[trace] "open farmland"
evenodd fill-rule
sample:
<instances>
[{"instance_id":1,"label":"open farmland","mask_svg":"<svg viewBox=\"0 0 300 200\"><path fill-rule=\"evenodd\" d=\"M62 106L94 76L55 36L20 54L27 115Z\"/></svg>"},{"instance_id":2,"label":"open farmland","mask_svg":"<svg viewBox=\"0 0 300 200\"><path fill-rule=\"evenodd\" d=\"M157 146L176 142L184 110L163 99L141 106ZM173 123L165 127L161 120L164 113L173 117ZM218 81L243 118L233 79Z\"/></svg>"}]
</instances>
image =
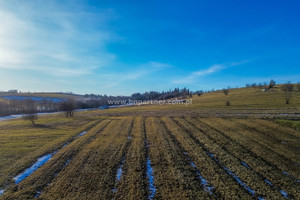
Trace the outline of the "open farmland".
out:
<instances>
[{"instance_id":1,"label":"open farmland","mask_svg":"<svg viewBox=\"0 0 300 200\"><path fill-rule=\"evenodd\" d=\"M150 1L52 0L0 0L0 200L300 200L300 25L300 1L238 1L234 0L196 1L154 0Z\"/></svg>"},{"instance_id":2,"label":"open farmland","mask_svg":"<svg viewBox=\"0 0 300 200\"><path fill-rule=\"evenodd\" d=\"M238 119L206 118L186 116L110 116L104 117L95 115L94 110L89 118L88 111L73 118L46 116L39 118L39 126L33 127L27 122L19 120L2 121L0 132L0 154L1 172L0 187L4 192L0 199L264 199L300 199L300 157L300 133L295 129L270 120L256 119ZM22 179L14 179L26 169L36 162L38 158L51 153L51 158L31 174Z\"/></svg>"}]
</instances>

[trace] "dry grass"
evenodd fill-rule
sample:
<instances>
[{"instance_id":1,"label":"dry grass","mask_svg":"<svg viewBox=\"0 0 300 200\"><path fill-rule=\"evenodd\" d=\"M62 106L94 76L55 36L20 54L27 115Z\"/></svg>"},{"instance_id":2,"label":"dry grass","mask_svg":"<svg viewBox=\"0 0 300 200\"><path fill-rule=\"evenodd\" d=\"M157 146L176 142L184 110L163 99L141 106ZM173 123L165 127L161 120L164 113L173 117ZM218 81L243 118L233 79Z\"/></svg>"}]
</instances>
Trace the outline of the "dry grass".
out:
<instances>
[{"instance_id":1,"label":"dry grass","mask_svg":"<svg viewBox=\"0 0 300 200\"><path fill-rule=\"evenodd\" d=\"M155 199L254 199L260 197L264 197L268 199L282 199L281 190L286 191L291 199L300 199L299 171L300 132L286 121L253 119L257 113L294 113L300 110L300 104L299 93L295 93L291 105L284 105L283 94L276 87L272 92L264 93L253 88L230 90L229 95L225 96L222 92L207 93L199 97L194 96L192 105L139 106L104 110L80 112L73 118L66 118L61 115L51 115L39 117L38 126L32 126L29 122L18 120L0 121L0 188L6 187L5 193L0 199L33 199L37 193L41 191L40 199L147 199L149 193L146 172L146 160L149 156L153 168L154 184L156 188ZM59 151L45 164L24 180L17 185L13 184L12 178L35 162L37 158L56 149ZM199 173L208 181L209 185L214 187L211 194L205 190L203 184L199 178ZM123 160L123 171L120 181L116 180L117 171ZM88 130L85 136L74 138L79 133ZM230 99L232 106L225 107L226 99ZM229 171L235 174L243 184L239 183ZM64 148L59 148L69 140L69 145ZM241 112L250 114L241 117ZM251 188L255 193L251 193L247 188ZM196 168L192 166L191 161L195 164ZM265 180L270 181L272 185L268 184ZM149 145L145 146L145 139Z\"/></svg>"},{"instance_id":2,"label":"dry grass","mask_svg":"<svg viewBox=\"0 0 300 200\"><path fill-rule=\"evenodd\" d=\"M69 164L45 190L41 197L47 199L97 199L99 196L102 199L111 199L113 195L112 189L114 185L117 169L121 160L125 143L131 127L131 123L132 119L128 118L129 119L122 119L114 120L89 144L83 149L71 160Z\"/></svg>"},{"instance_id":3,"label":"dry grass","mask_svg":"<svg viewBox=\"0 0 300 200\"><path fill-rule=\"evenodd\" d=\"M249 118L272 119L296 119L300 120L300 115L295 115L295 113L300 113L300 92L293 92L291 102L290 104L285 104L284 93L277 87L268 92L262 92L260 88L248 88L230 89L229 95L224 95L222 91L218 91L204 94L201 96L193 95L192 100L192 104L187 105L183 104L171 105L146 105L126 107L103 110L98 110L80 113L81 116L89 115L100 116L98 115L107 116L183 116L181 115L188 116L215 117L230 118ZM230 100L231 106L225 106L226 100ZM187 99L191 99L188 96Z\"/></svg>"},{"instance_id":4,"label":"dry grass","mask_svg":"<svg viewBox=\"0 0 300 200\"><path fill-rule=\"evenodd\" d=\"M36 161L38 157L52 152L77 135L95 123L96 118L93 120L81 118L82 119L76 118L71 119L56 117L58 118L48 118L44 117L44 118L39 119L39 126L33 126L30 122L19 120L1 121L0 132L0 175L0 183L1 187L12 182L12 178L29 166L32 163Z\"/></svg>"},{"instance_id":5,"label":"dry grass","mask_svg":"<svg viewBox=\"0 0 300 200\"><path fill-rule=\"evenodd\" d=\"M289 162L285 159L279 156L273 152L267 149L263 146L253 141L251 137L245 136L242 134L249 131L240 131L234 126L230 120L214 119L201 119L198 122L199 126L206 132L217 139L219 145L231 152L233 155L246 162L250 167L270 181L278 188L280 188L286 191L290 194L296 197L300 197L299 188L299 183L296 182L299 171L299 166L294 163L290 166L283 162ZM284 175L283 172L287 172L297 176L295 177L290 175L288 176ZM262 123L266 123L266 120L256 120ZM228 124L231 124L231 127L227 127Z\"/></svg>"},{"instance_id":6,"label":"dry grass","mask_svg":"<svg viewBox=\"0 0 300 200\"><path fill-rule=\"evenodd\" d=\"M153 165L154 169L155 184L157 188L157 192L154 198L169 199L199 199L201 196L201 199L211 199L207 192L203 191L200 181L197 178L196 173L184 154L185 151L180 147L172 137L158 118L148 118L146 121L146 129L147 137L149 145L149 156Z\"/></svg>"},{"instance_id":7,"label":"dry grass","mask_svg":"<svg viewBox=\"0 0 300 200\"><path fill-rule=\"evenodd\" d=\"M146 169L145 162L146 164L146 152L144 140L145 140L144 135L144 125L142 117L137 117L134 121L133 127L131 133L131 144L128 149L125 155L125 161L123 169L124 171L119 184L117 184L117 191L114 199L147 199L147 182L145 177Z\"/></svg>"}]
</instances>

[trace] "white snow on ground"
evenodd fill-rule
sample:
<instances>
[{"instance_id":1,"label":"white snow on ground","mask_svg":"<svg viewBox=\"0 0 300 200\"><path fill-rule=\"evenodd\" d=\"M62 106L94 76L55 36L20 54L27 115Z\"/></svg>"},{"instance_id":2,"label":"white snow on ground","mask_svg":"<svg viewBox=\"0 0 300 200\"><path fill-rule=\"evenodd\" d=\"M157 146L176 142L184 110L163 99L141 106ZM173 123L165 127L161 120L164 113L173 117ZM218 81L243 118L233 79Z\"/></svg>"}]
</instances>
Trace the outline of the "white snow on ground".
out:
<instances>
[{"instance_id":1,"label":"white snow on ground","mask_svg":"<svg viewBox=\"0 0 300 200\"><path fill-rule=\"evenodd\" d=\"M50 160L53 155L53 153L49 154L48 154L41 157L30 167L25 170L24 172L13 178L14 179L16 184L17 184L23 180L35 171L41 166L47 162L49 160Z\"/></svg>"}]
</instances>

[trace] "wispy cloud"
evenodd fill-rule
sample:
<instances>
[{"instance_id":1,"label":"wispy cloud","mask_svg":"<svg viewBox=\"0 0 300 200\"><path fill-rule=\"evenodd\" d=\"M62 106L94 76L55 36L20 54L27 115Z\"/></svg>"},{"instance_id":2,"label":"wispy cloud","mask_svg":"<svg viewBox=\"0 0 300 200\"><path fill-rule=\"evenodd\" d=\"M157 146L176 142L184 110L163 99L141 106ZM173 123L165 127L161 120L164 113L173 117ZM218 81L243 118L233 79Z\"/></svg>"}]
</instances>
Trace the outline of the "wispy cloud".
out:
<instances>
[{"instance_id":1,"label":"wispy cloud","mask_svg":"<svg viewBox=\"0 0 300 200\"><path fill-rule=\"evenodd\" d=\"M232 66L236 66L249 62L249 60L244 60L240 62L234 62L222 64L215 64L206 69L203 70L195 71L191 73L187 76L179 79L173 80L172 83L177 84L186 84L195 82L200 77L201 77L216 73L222 70Z\"/></svg>"},{"instance_id":2,"label":"wispy cloud","mask_svg":"<svg viewBox=\"0 0 300 200\"><path fill-rule=\"evenodd\" d=\"M76 12L76 9L63 7L56 1L51 1L52 3L41 2L37 1L22 5L22 8L13 4L8 1L0 1L0 68L4 68L14 70L26 70L39 71L52 76L74 76L92 73L95 69L109 65L115 59L115 55L109 53L106 49L106 45L118 38L110 31L106 24L113 18L114 13L110 9L93 12Z\"/></svg>"},{"instance_id":3,"label":"wispy cloud","mask_svg":"<svg viewBox=\"0 0 300 200\"><path fill-rule=\"evenodd\" d=\"M194 72L187 78L192 79L199 76L202 76L214 73L221 70L222 69L223 69L227 66L220 64L215 64L217 65L212 65L212 66L205 70L202 70Z\"/></svg>"},{"instance_id":4,"label":"wispy cloud","mask_svg":"<svg viewBox=\"0 0 300 200\"><path fill-rule=\"evenodd\" d=\"M187 76L176 80L173 80L172 83L176 84L180 84L191 83L195 81L196 81L196 79L202 76L203 76L215 73L225 68L226 68L226 66L221 64L215 64L217 65L213 65L208 68L204 70L195 71L191 73Z\"/></svg>"}]
</instances>

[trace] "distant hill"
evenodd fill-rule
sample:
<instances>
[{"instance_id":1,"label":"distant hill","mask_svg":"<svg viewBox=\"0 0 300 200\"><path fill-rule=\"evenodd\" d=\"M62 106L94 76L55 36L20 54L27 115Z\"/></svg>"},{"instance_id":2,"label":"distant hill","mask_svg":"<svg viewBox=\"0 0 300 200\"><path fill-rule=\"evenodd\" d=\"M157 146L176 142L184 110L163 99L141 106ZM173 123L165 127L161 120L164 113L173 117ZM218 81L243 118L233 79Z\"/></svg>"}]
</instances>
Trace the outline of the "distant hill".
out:
<instances>
[{"instance_id":1,"label":"distant hill","mask_svg":"<svg viewBox=\"0 0 300 200\"><path fill-rule=\"evenodd\" d=\"M281 85L276 85L275 87L267 91L260 87L231 88L226 96L222 90L207 92L199 96L195 93L192 97L188 96L185 97L186 101L181 104L176 104L168 103L176 98L171 99L167 100L163 103L151 104L141 104L137 106L126 107L113 109L109 109L104 111L98 112L98 114L121 115L126 115L157 116L190 116L213 117L247 117L256 118L254 117L263 118L283 118L300 119L300 92L294 87L293 91L289 93L290 97L290 103L286 105L285 98L285 93L280 89ZM230 105L226 105L228 101ZM184 98L177 98L182 100Z\"/></svg>"},{"instance_id":2,"label":"distant hill","mask_svg":"<svg viewBox=\"0 0 300 200\"><path fill-rule=\"evenodd\" d=\"M288 109L295 108L300 109L300 93L298 87L296 86L300 84L294 84L294 89L291 93L290 102L289 104L285 104L285 93L281 89L281 85L275 85L272 89L268 90L264 90L263 86L252 87L234 88L228 89L228 93L227 95L221 90L206 92L199 96L196 94L192 95L192 97L186 96L186 99L192 98L192 105L181 107L188 109L195 109L195 110L208 108L213 109L217 108L234 109L251 109L278 108L282 109L286 108ZM64 93L54 92L20 93L16 93L0 92L0 102L9 99L20 99L33 98L34 100L51 99L55 101L72 98L78 101L84 101L98 97L102 97L104 96L90 95L83 95ZM179 107L172 107L165 105L160 105L158 109L176 109ZM230 104L230 106L226 106L227 100ZM113 98L118 99L118 96Z\"/></svg>"},{"instance_id":3,"label":"distant hill","mask_svg":"<svg viewBox=\"0 0 300 200\"><path fill-rule=\"evenodd\" d=\"M263 88L257 87L241 88L237 88L229 89L228 95L225 95L222 90L217 91L208 93L205 93L199 97L196 95L193 96L193 106L191 106L195 108L214 107L218 107L241 108L285 108L300 107L300 92L296 91L296 87L294 87L294 91L291 92L290 103L285 105L285 93L280 89L280 85L276 85L275 87L268 91L264 91ZM226 101L230 101L230 106L226 106Z\"/></svg>"},{"instance_id":4,"label":"distant hill","mask_svg":"<svg viewBox=\"0 0 300 200\"><path fill-rule=\"evenodd\" d=\"M0 97L7 96L14 96L31 97L38 97L55 98L61 98L80 97L85 97L82 95L74 94L62 93L58 93L52 92L54 93L48 92L44 92L30 93L20 92L16 93L12 92L0 92Z\"/></svg>"}]
</instances>

